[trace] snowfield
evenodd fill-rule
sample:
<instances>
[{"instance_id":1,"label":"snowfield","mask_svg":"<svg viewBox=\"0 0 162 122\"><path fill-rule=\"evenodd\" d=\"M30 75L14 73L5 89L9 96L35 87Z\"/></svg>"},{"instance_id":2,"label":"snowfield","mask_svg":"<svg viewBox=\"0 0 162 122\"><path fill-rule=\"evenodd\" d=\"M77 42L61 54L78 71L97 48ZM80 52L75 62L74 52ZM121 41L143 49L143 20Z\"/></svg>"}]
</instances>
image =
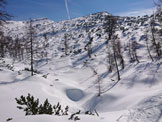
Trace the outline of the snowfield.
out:
<instances>
[{"instance_id":1,"label":"snowfield","mask_svg":"<svg viewBox=\"0 0 162 122\"><path fill-rule=\"evenodd\" d=\"M8 58L0 59L0 122L6 122L10 117L12 122L69 122L75 120L69 120L70 115L80 110L82 112L77 116L81 119L77 122L162 122L162 60L159 60L152 62L148 55L145 42L142 38L144 34L145 25L137 24L137 26L129 26L123 20L123 26L129 29L123 33L121 30L117 31L121 42L123 55L125 60L125 68L120 70L121 80L117 81L116 71L111 73L107 71L106 49L104 37L98 38L95 33L93 33L94 41L92 44L92 59L89 59L86 51L82 51L87 40L87 35L84 29L80 29L78 25L83 21L92 21L97 16L101 15L101 18L107 13L101 13L80 18L56 23L47 19L42 19L35 22L39 35L40 46L43 41L42 35L45 31L48 35L48 41L49 45L48 50L48 61L43 59L41 60L36 59L34 68L41 72L31 77L29 71L23 70L29 66L26 60L21 62ZM48 115L35 115L25 116L25 112L17 108L18 104L16 102L15 98L19 98L22 94L27 97L28 93L39 99L41 104L47 98L53 106L59 102L63 107L69 106L69 115L62 116ZM71 46L74 42L77 49L82 49L81 53L77 54L71 54L67 56L64 56L64 52L60 51L62 44L62 38L65 33L62 28L65 28L66 32L69 32L76 36L70 42ZM11 22L6 27L6 35L10 34L14 37L21 32L20 37L25 33L24 28L26 27L25 22ZM131 39L135 39L138 43L137 53L140 61L140 63L134 62L130 62L126 45ZM97 23L95 27L92 26L91 29L102 28L102 19L97 19ZM54 38L50 33L52 29L51 24L53 25L57 32ZM99 87L98 78L101 78L101 96L98 96ZM91 112L95 115L85 115L86 110ZM77 38L80 34L84 34L77 39L79 40L77 44L75 42ZM149 19L144 22L148 24ZM101 32L105 36L102 29ZM94 68L97 73L95 75ZM13 30L16 26L18 27L14 30ZM43 77L45 74L47 77Z\"/></svg>"}]
</instances>

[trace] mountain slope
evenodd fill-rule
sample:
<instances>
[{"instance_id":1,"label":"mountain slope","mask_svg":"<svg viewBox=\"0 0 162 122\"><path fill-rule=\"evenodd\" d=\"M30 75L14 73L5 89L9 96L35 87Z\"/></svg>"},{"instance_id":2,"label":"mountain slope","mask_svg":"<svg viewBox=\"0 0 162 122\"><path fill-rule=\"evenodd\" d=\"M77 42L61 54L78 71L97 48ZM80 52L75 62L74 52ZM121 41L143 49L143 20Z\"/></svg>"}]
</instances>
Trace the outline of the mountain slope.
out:
<instances>
[{"instance_id":1,"label":"mountain slope","mask_svg":"<svg viewBox=\"0 0 162 122\"><path fill-rule=\"evenodd\" d=\"M33 21L33 25L36 29L37 35L37 39L40 47L45 40L43 36L46 33L48 40L48 44L47 48L48 56L46 60L44 57L35 59L35 68L41 73L31 77L29 72L24 69L30 66L26 63L27 59L21 62L6 58L1 60L0 75L1 78L0 83L0 92L6 94L1 94L0 115L0 121L6 121L7 118L13 118L12 122L29 121L33 122L40 121L46 121L50 122L54 121L67 122L69 117L70 116L65 116L61 117L44 115L24 117L24 112L16 108L16 102L14 98L30 93L40 100L41 104L47 97L51 103L56 105L59 101L64 108L67 104L69 107L69 113L74 113L81 109L81 115L78 115L82 122L90 121L115 122L147 122L151 121L158 122L162 121L161 118L161 105L162 101L161 97L162 91L161 89L162 85L161 81L162 67L162 63L160 59L155 62L152 62L148 54L145 40L146 38L146 32L149 28L149 24L152 18L147 16L141 17L119 17L116 33L121 43L121 51L123 55L125 64L125 68L123 69L119 66L120 70L121 80L117 81L116 69L112 72L108 71L106 38L107 36L104 29L104 17L110 14L103 12L87 16L60 22L54 22L47 19L39 19ZM28 26L28 22L17 22L11 21L6 25L5 34L14 38L18 35L20 38L26 36ZM136 61L132 62L129 56L129 42L137 41L137 55L140 62L138 64ZM87 28L93 38L92 46L92 56L90 59L85 48L89 40ZM71 38L68 41L69 46L68 55L65 55L64 49L64 38L65 34L69 34ZM87 111L95 112L95 110L99 113L99 117L95 114L95 116L87 116L83 114ZM101 96L98 96L99 86L100 81ZM156 28L161 28L157 21ZM147 34L151 37L150 30ZM45 50L41 49L40 48L39 53ZM152 51L152 55L155 56L155 52Z\"/></svg>"}]
</instances>

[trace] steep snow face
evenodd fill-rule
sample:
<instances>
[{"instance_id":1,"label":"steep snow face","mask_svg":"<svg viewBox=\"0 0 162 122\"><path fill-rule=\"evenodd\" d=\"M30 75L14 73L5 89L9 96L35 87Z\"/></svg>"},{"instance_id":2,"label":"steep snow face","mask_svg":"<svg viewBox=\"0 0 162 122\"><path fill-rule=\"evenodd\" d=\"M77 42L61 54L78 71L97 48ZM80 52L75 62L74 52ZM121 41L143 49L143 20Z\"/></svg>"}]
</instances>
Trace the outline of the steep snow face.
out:
<instances>
[{"instance_id":1,"label":"steep snow face","mask_svg":"<svg viewBox=\"0 0 162 122\"><path fill-rule=\"evenodd\" d=\"M70 115L61 117L44 115L26 117L24 112L16 108L17 104L14 98L23 95L25 96L29 93L40 99L41 104L48 97L50 104L57 104L59 101L64 108L68 104L70 114L81 110L81 115L78 115L82 122L86 122L90 121L97 122L142 122L161 121L162 101L161 97L162 93L161 87L162 87L161 79L162 69L162 60L157 60L156 62L152 62L148 54L146 42L146 32L150 39L150 31L146 31L149 28L151 17L146 16L140 17L119 17L116 32L120 41L122 54L124 59L125 65L124 70L120 65L119 68L121 77L121 81L117 81L117 74L114 68L112 73L108 71L108 60L107 58L110 50L107 49L107 34L104 29L103 25L105 16L110 14L103 12L84 17L58 22L54 22L45 18L34 20L32 23L36 30L38 43L40 47L45 43L44 33L47 37L47 42L46 46L38 51L40 53L45 50L48 52L46 57L38 58L34 60L34 68L38 70L41 73L31 77L29 72L25 70L30 65L10 59L4 59L0 60L0 92L5 94L0 94L0 121L4 122L8 118L13 118L12 122L31 122L42 121L50 122L54 121L67 122ZM5 27L5 34L14 38L21 38L25 37L28 29L29 23L28 21L20 22L10 21ZM139 63L131 61L129 50L131 50L129 46L135 40L137 44L137 54L139 61ZM90 59L87 52L87 45L89 41L89 36L94 38L91 44L92 53ZM96 110L99 114L99 118L95 113L95 116L88 116L83 114L87 111L95 112ZM65 34L68 38L68 55L65 55ZM155 27L158 29L162 28L157 21ZM155 57L155 51L150 53ZM98 96L100 90L102 96ZM112 46L110 41L108 46ZM147 44L151 45L150 40Z\"/></svg>"}]
</instances>

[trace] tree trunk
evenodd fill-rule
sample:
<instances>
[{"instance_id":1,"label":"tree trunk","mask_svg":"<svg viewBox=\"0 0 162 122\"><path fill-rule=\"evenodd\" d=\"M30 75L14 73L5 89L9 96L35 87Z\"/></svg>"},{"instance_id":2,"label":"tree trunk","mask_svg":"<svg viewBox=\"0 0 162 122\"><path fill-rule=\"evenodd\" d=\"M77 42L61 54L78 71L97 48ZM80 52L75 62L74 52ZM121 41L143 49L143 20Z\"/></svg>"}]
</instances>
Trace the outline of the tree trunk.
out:
<instances>
[{"instance_id":1,"label":"tree trunk","mask_svg":"<svg viewBox=\"0 0 162 122\"><path fill-rule=\"evenodd\" d=\"M31 35L31 41L30 39L31 45L31 76L33 76L34 75L33 70L33 44L32 33Z\"/></svg>"},{"instance_id":2,"label":"tree trunk","mask_svg":"<svg viewBox=\"0 0 162 122\"><path fill-rule=\"evenodd\" d=\"M148 38L146 36L146 41L147 49L149 56L152 61L153 63L154 61L154 60L151 54L148 43Z\"/></svg>"}]
</instances>

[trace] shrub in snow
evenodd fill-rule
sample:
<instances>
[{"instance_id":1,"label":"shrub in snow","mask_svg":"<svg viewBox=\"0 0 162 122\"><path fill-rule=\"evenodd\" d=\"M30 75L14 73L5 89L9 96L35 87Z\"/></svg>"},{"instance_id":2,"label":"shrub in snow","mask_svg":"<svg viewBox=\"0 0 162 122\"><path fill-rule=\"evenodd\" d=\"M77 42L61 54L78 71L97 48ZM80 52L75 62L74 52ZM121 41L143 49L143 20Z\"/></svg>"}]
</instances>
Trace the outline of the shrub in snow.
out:
<instances>
[{"instance_id":1,"label":"shrub in snow","mask_svg":"<svg viewBox=\"0 0 162 122\"><path fill-rule=\"evenodd\" d=\"M14 66L13 66L9 64L6 65L6 66L9 70L14 71Z\"/></svg>"},{"instance_id":2,"label":"shrub in snow","mask_svg":"<svg viewBox=\"0 0 162 122\"><path fill-rule=\"evenodd\" d=\"M64 110L63 115L68 115L68 111L69 107L67 105L65 108L65 112Z\"/></svg>"},{"instance_id":3,"label":"shrub in snow","mask_svg":"<svg viewBox=\"0 0 162 122\"><path fill-rule=\"evenodd\" d=\"M73 120L76 121L81 119L77 116L75 115L80 114L81 111L79 110L78 112L71 114L70 118L69 119L69 120Z\"/></svg>"},{"instance_id":4,"label":"shrub in snow","mask_svg":"<svg viewBox=\"0 0 162 122\"><path fill-rule=\"evenodd\" d=\"M20 96L19 100L18 98L15 98L16 102L21 106L17 106L17 108L22 109L26 112L25 115L31 115L46 114L52 115L53 114L61 116L64 115L68 115L68 111L69 107L67 106L66 105L65 110L62 109L60 104L58 101L58 104L53 106L52 108L52 106L48 101L48 100L47 98L44 102L44 104L39 105L39 99L36 99L35 101L34 97L29 94L28 95L27 97L22 96L24 95Z\"/></svg>"},{"instance_id":5,"label":"shrub in snow","mask_svg":"<svg viewBox=\"0 0 162 122\"><path fill-rule=\"evenodd\" d=\"M48 101L48 99L46 99L43 105L41 104L39 108L39 114L47 114L52 115L54 113L52 107L52 106Z\"/></svg>"},{"instance_id":6,"label":"shrub in snow","mask_svg":"<svg viewBox=\"0 0 162 122\"><path fill-rule=\"evenodd\" d=\"M41 73L37 70L33 70L34 73L39 74ZM31 72L31 69L27 68L26 68L23 70Z\"/></svg>"},{"instance_id":7,"label":"shrub in snow","mask_svg":"<svg viewBox=\"0 0 162 122\"><path fill-rule=\"evenodd\" d=\"M23 74L19 71L18 70L18 75L19 75Z\"/></svg>"},{"instance_id":8,"label":"shrub in snow","mask_svg":"<svg viewBox=\"0 0 162 122\"><path fill-rule=\"evenodd\" d=\"M60 115L61 111L61 106L58 101L58 104L53 106L55 113L55 115Z\"/></svg>"},{"instance_id":9,"label":"shrub in snow","mask_svg":"<svg viewBox=\"0 0 162 122\"><path fill-rule=\"evenodd\" d=\"M10 121L14 118L9 118L5 121Z\"/></svg>"},{"instance_id":10,"label":"shrub in snow","mask_svg":"<svg viewBox=\"0 0 162 122\"><path fill-rule=\"evenodd\" d=\"M74 121L80 120L81 119L77 116L75 116L74 119Z\"/></svg>"},{"instance_id":11,"label":"shrub in snow","mask_svg":"<svg viewBox=\"0 0 162 122\"><path fill-rule=\"evenodd\" d=\"M92 112L88 111L86 111L85 114L88 115L94 115Z\"/></svg>"},{"instance_id":12,"label":"shrub in snow","mask_svg":"<svg viewBox=\"0 0 162 122\"><path fill-rule=\"evenodd\" d=\"M35 115L39 113L39 99L36 99L35 101L34 97L29 94L27 95L29 96L25 97L22 95L19 99L15 98L15 99L17 103L17 104L21 105L21 106L17 106L17 108L22 109L27 113L24 115ZM23 105L23 106L27 106L25 107L20 107Z\"/></svg>"},{"instance_id":13,"label":"shrub in snow","mask_svg":"<svg viewBox=\"0 0 162 122\"><path fill-rule=\"evenodd\" d=\"M46 79L47 79L47 77L49 73L42 76L43 77Z\"/></svg>"}]
</instances>

